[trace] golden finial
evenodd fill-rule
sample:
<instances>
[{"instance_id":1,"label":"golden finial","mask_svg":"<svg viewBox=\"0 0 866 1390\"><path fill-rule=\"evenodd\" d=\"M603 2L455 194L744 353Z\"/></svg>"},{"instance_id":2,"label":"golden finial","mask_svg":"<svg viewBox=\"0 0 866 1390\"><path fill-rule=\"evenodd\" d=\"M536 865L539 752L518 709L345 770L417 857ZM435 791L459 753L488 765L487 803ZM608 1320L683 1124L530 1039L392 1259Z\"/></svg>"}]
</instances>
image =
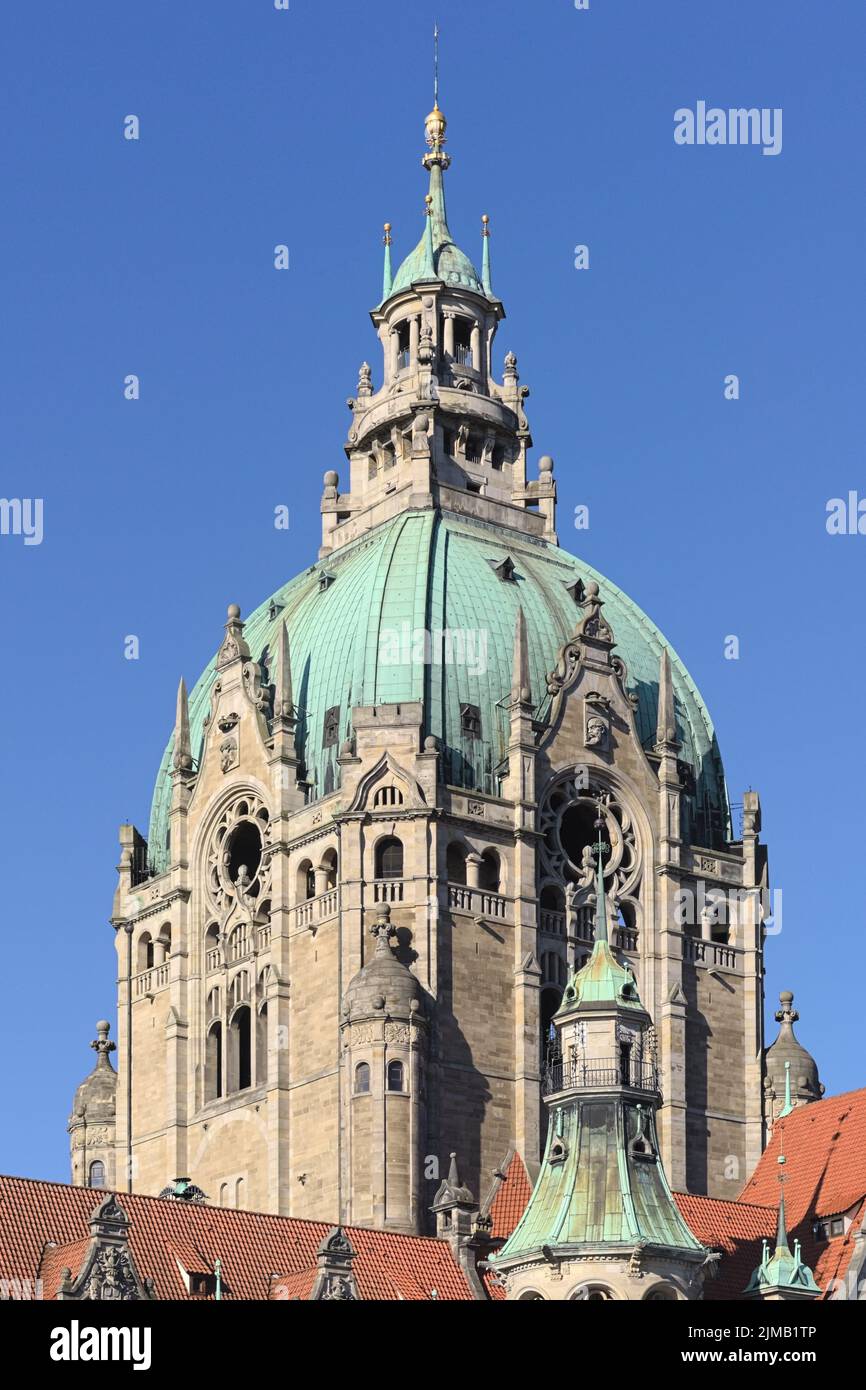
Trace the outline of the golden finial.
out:
<instances>
[{"instance_id":1,"label":"golden finial","mask_svg":"<svg viewBox=\"0 0 866 1390\"><path fill-rule=\"evenodd\" d=\"M432 215L433 195L428 193L425 197L425 215L429 217Z\"/></svg>"},{"instance_id":2,"label":"golden finial","mask_svg":"<svg viewBox=\"0 0 866 1390\"><path fill-rule=\"evenodd\" d=\"M391 244L391 237L392 225L389 221L384 224L384 232L383 241L386 246Z\"/></svg>"},{"instance_id":3,"label":"golden finial","mask_svg":"<svg viewBox=\"0 0 866 1390\"><path fill-rule=\"evenodd\" d=\"M490 232L489 227L490 219L486 213L482 215L482 235L489 238Z\"/></svg>"}]
</instances>

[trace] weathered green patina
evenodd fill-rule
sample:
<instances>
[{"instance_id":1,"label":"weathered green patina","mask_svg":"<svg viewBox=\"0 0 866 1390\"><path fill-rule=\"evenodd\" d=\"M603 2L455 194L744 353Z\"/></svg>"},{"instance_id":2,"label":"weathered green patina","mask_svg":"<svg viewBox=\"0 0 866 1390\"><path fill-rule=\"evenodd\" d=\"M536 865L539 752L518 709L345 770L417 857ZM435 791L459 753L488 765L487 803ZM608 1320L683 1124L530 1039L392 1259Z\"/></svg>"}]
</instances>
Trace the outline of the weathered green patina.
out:
<instances>
[{"instance_id":1,"label":"weathered green patina","mask_svg":"<svg viewBox=\"0 0 866 1390\"><path fill-rule=\"evenodd\" d=\"M253 655L272 674L277 621L287 621L298 719L297 748L315 795L339 786L338 746L321 746L326 711L339 706L339 741L350 735L350 710L355 704L424 701L424 734L437 737L443 756L443 778L452 784L495 793L507 750L509 697L515 624L520 605L526 616L531 684L539 718L545 718L547 674L554 668L560 647L572 634L581 613L567 587L578 578L598 581L636 704L635 716L640 737L650 749L656 738L659 662L665 639L646 615L608 579L557 546L466 517L430 509L405 512L303 572L274 593L245 622L245 636ZM694 791L684 798L684 816L727 825L728 813L722 766L710 718L689 674L671 649L680 757L694 769ZM172 746L170 742L159 768L150 818L149 862L157 872L166 868ZM214 657L191 691L189 703L192 757L198 759L216 671ZM461 708L468 702L481 710L481 737L468 737L462 729ZM515 564L514 582L503 582L494 568L508 555ZM431 634L432 661L417 660L424 633ZM444 630L451 639L437 644L436 634ZM324 588L322 574L334 577Z\"/></svg>"}]
</instances>

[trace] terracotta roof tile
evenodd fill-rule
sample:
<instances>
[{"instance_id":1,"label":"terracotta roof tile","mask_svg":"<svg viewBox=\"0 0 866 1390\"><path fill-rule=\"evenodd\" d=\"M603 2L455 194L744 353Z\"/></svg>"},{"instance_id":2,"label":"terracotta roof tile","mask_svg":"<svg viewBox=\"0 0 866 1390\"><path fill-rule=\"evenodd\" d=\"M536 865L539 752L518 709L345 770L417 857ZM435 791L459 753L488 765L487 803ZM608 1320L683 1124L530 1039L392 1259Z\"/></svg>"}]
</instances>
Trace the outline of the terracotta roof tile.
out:
<instances>
[{"instance_id":1,"label":"terracotta roof tile","mask_svg":"<svg viewBox=\"0 0 866 1390\"><path fill-rule=\"evenodd\" d=\"M741 1200L776 1205L778 1198L778 1157L782 1143L787 1160L785 1188L786 1206L792 1224L800 1223L806 1214L825 1216L848 1211L866 1197L866 1088L795 1108L789 1116L777 1123L769 1144L741 1195Z\"/></svg>"},{"instance_id":2,"label":"terracotta roof tile","mask_svg":"<svg viewBox=\"0 0 866 1390\"><path fill-rule=\"evenodd\" d=\"M529 1200L532 1188L526 1168L520 1155L514 1152L496 1184L492 1197L486 1204L486 1212L492 1223L491 1238L500 1241L506 1240L518 1223Z\"/></svg>"},{"instance_id":3,"label":"terracotta roof tile","mask_svg":"<svg viewBox=\"0 0 866 1390\"><path fill-rule=\"evenodd\" d=\"M240 1299L268 1299L272 1289L272 1276L306 1275L315 1268L317 1251L333 1224L120 1193L118 1198L131 1223L129 1244L140 1278L153 1277L158 1298L188 1299L174 1251L193 1251L210 1271L219 1256L227 1298ZM35 1279L46 1243L81 1245L100 1195L96 1190L15 1177L0 1177L0 1279ZM446 1241L346 1226L346 1233L357 1254L353 1269L364 1299L426 1299L435 1296L443 1300L471 1300L471 1291ZM49 1257L53 1280L59 1278L59 1264L53 1255Z\"/></svg>"}]
</instances>

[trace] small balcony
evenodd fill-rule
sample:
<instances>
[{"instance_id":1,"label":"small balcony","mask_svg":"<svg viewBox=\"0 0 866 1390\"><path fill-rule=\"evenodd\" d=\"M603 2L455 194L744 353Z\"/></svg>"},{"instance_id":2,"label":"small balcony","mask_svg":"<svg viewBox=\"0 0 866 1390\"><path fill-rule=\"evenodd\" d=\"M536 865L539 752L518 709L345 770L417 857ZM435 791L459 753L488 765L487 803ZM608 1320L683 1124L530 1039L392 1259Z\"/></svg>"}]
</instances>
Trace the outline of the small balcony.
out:
<instances>
[{"instance_id":1,"label":"small balcony","mask_svg":"<svg viewBox=\"0 0 866 1390\"><path fill-rule=\"evenodd\" d=\"M448 906L453 911L463 912L475 917L507 921L509 899L500 894L484 889L469 887L465 885L450 883L448 887Z\"/></svg>"},{"instance_id":2,"label":"small balcony","mask_svg":"<svg viewBox=\"0 0 866 1390\"><path fill-rule=\"evenodd\" d=\"M164 963L153 967L134 976L132 980L133 997L137 999L153 994L168 987L170 967L168 961Z\"/></svg>"},{"instance_id":3,"label":"small balcony","mask_svg":"<svg viewBox=\"0 0 866 1390\"><path fill-rule=\"evenodd\" d=\"M557 1060L547 1065L542 1080L542 1095L548 1095L570 1090L609 1089L623 1087L649 1093L659 1092L658 1071L654 1063L635 1060L606 1059L589 1061L581 1059L572 1059L567 1061Z\"/></svg>"}]
</instances>

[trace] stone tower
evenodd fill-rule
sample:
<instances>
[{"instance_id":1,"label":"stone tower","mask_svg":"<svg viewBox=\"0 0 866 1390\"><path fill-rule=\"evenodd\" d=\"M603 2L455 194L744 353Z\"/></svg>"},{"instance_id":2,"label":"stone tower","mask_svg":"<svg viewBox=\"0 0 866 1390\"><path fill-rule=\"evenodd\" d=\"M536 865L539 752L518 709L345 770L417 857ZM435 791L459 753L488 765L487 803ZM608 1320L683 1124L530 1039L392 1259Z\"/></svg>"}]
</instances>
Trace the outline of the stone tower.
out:
<instances>
[{"instance_id":1,"label":"stone tower","mask_svg":"<svg viewBox=\"0 0 866 1390\"><path fill-rule=\"evenodd\" d=\"M655 1028L640 999L632 970L618 960L609 943L602 855L610 849L600 839L606 816L599 807L594 945L588 961L575 973L555 1017L544 1087L550 1118L546 1149L539 1177L521 1221L491 1263L505 1283L508 1299L521 1301L692 1300L701 1296L707 1252L687 1228L668 1187L658 1144L656 1114L660 1101Z\"/></svg>"},{"instance_id":2,"label":"stone tower","mask_svg":"<svg viewBox=\"0 0 866 1390\"><path fill-rule=\"evenodd\" d=\"M67 1127L70 1136L71 1180L73 1184L98 1188L115 1186L118 1169L116 1162L116 1099L117 1077L110 1060L110 1053L115 1050L115 1043L109 1039L110 1023L101 1019L96 1026L97 1037L91 1044L97 1055L94 1068L77 1089Z\"/></svg>"},{"instance_id":3,"label":"stone tower","mask_svg":"<svg viewBox=\"0 0 866 1390\"><path fill-rule=\"evenodd\" d=\"M158 773L147 837L124 825L114 914L119 982L118 1153L130 1155L136 1190L156 1193L181 1172L217 1201L335 1222L358 1220L421 1229L455 1150L466 1187L476 1192L511 1147L537 1172L546 1113L540 1097L543 1047L567 980L592 952L597 890L590 854L599 804L610 849L602 876L612 934L656 1023L665 1102L658 1116L660 1151L673 1186L734 1197L762 1151L762 894L768 886L757 794L746 794L742 834L734 834L714 727L687 670L646 615L614 585L558 546L553 460L529 464L532 440L514 352L496 377L494 343L505 311L492 286L490 222L482 220L482 270L454 243L445 209L446 121L437 103L426 122L428 188L419 243L393 271L391 226L386 229L383 299L372 312L382 367L361 364L347 441L348 487L335 469L325 473L319 561L275 588L245 620L232 604L216 655L190 693L179 683L173 734ZM369 1092L355 1090L358 1068L369 1067ZM401 1063L404 1091L390 1089Z\"/></svg>"}]
</instances>

